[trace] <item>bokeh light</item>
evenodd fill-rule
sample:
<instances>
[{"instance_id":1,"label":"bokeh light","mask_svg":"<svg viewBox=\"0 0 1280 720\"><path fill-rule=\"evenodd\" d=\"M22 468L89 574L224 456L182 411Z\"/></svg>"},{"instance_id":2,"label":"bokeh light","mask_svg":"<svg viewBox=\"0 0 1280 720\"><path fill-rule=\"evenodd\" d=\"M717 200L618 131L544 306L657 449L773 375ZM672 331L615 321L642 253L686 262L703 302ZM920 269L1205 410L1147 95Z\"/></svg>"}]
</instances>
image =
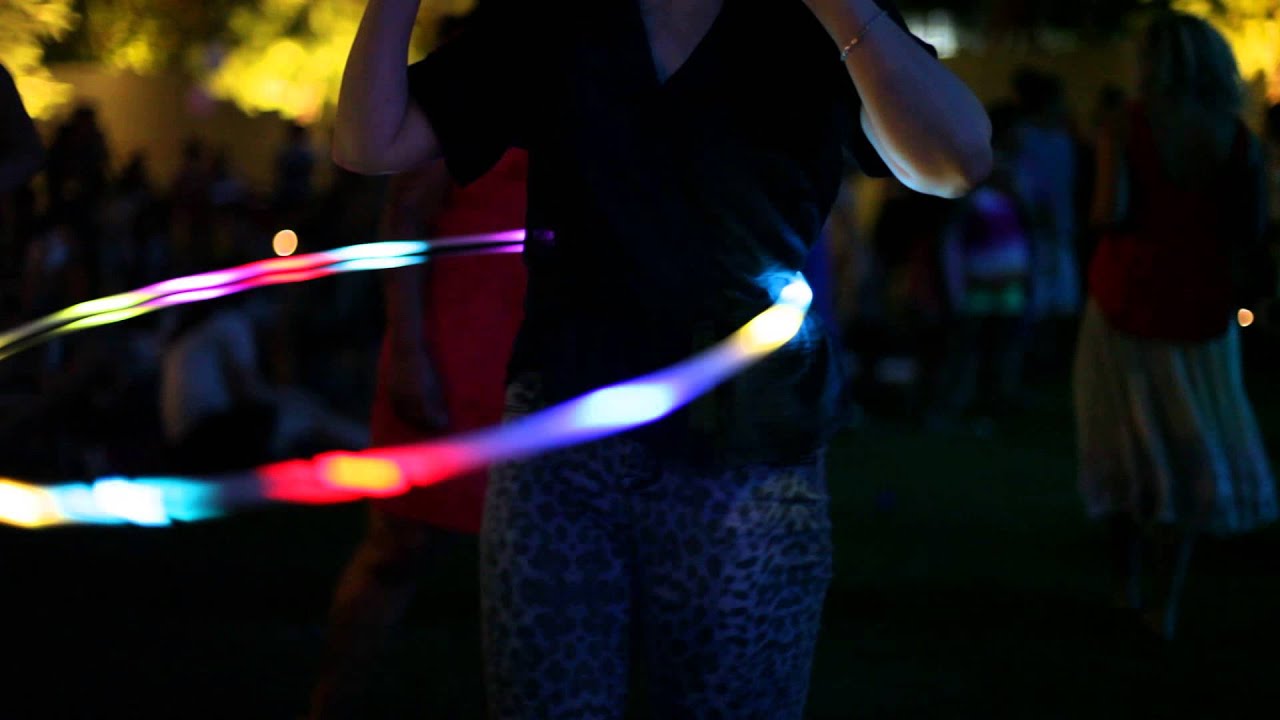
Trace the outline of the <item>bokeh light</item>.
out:
<instances>
[{"instance_id":1,"label":"bokeh light","mask_svg":"<svg viewBox=\"0 0 1280 720\"><path fill-rule=\"evenodd\" d=\"M283 257L291 255L298 250L299 242L297 234L292 230L286 229L278 232L274 237L272 243L273 250L277 256Z\"/></svg>"},{"instance_id":2,"label":"bokeh light","mask_svg":"<svg viewBox=\"0 0 1280 720\"><path fill-rule=\"evenodd\" d=\"M1255 321L1255 314L1249 309L1242 308L1238 311L1237 318L1239 325L1244 328L1250 327Z\"/></svg>"},{"instance_id":3,"label":"bokeh light","mask_svg":"<svg viewBox=\"0 0 1280 720\"><path fill-rule=\"evenodd\" d=\"M0 61L12 75L27 111L35 118L43 119L52 118L60 107L71 100L74 94L71 85L56 80L44 64L45 48L47 44L62 39L76 27L81 19L74 9L74 0L3 0L0 4Z\"/></svg>"}]
</instances>

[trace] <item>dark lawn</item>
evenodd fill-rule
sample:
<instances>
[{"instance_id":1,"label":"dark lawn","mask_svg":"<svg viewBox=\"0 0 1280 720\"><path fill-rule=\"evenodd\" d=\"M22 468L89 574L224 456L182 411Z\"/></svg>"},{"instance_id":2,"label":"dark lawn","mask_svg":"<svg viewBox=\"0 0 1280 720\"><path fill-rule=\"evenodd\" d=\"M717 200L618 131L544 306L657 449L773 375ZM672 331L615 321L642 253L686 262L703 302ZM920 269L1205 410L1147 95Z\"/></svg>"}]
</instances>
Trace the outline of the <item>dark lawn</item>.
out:
<instances>
[{"instance_id":1,"label":"dark lawn","mask_svg":"<svg viewBox=\"0 0 1280 720\"><path fill-rule=\"evenodd\" d=\"M1044 406L1002 426L994 438L983 440L927 435L888 423L846 434L833 449L830 466L837 532L837 570L814 674L811 711L813 718L1124 717L1219 718L1270 716L1280 699L1280 532L1204 545L1197 559L1184 613L1185 633L1172 647L1160 647L1108 610L1099 537L1080 515L1073 487L1073 438L1064 389L1047 392ZM0 531L5 671L0 674L0 718L297 718L304 708L331 586L361 527L358 507L321 509L283 509L166 531L91 529L36 533ZM387 664L377 717L472 718L479 717L477 621L472 601L474 554L464 551L429 576L428 588ZM1252 383L1274 456L1280 455L1280 392L1265 377Z\"/></svg>"}]
</instances>

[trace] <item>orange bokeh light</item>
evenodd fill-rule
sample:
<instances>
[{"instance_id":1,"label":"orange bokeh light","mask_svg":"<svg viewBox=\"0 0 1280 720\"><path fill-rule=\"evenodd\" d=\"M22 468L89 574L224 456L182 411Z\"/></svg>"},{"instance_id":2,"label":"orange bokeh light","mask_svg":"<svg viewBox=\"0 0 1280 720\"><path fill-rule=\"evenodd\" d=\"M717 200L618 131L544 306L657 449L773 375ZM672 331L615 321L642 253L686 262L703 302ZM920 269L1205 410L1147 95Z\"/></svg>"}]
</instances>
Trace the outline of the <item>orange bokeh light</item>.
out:
<instances>
[{"instance_id":1,"label":"orange bokeh light","mask_svg":"<svg viewBox=\"0 0 1280 720\"><path fill-rule=\"evenodd\" d=\"M292 230L285 229L278 232L274 237L272 243L272 248L276 255L283 257L291 255L298 250L299 242L297 234Z\"/></svg>"}]
</instances>

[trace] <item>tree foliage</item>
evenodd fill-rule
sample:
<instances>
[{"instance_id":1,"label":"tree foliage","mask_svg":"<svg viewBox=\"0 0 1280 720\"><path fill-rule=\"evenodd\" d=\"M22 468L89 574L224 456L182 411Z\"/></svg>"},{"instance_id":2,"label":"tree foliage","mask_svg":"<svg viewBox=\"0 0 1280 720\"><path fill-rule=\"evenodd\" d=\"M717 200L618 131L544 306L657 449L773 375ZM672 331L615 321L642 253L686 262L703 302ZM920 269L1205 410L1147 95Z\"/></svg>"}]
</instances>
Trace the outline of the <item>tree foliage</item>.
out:
<instances>
[{"instance_id":1,"label":"tree foliage","mask_svg":"<svg viewBox=\"0 0 1280 720\"><path fill-rule=\"evenodd\" d=\"M1171 4L1175 9L1206 18L1219 29L1231 44L1246 80L1263 91L1270 102L1280 102L1280 0L1173 0Z\"/></svg>"},{"instance_id":2,"label":"tree foliage","mask_svg":"<svg viewBox=\"0 0 1280 720\"><path fill-rule=\"evenodd\" d=\"M73 29L78 19L71 0L4 0L0 5L0 61L12 74L29 112L35 117L46 117L71 97L72 92L70 87L55 80L44 65L45 44L60 39Z\"/></svg>"},{"instance_id":3,"label":"tree foliage","mask_svg":"<svg viewBox=\"0 0 1280 720\"><path fill-rule=\"evenodd\" d=\"M233 9L228 19L225 43L211 44L206 60L206 88L216 97L229 100L248 112L274 112L305 124L320 119L336 102L344 64L366 3L362 0L263 0ZM437 22L445 16L466 13L475 0L425 0L420 9L416 39L420 52L432 41Z\"/></svg>"}]
</instances>

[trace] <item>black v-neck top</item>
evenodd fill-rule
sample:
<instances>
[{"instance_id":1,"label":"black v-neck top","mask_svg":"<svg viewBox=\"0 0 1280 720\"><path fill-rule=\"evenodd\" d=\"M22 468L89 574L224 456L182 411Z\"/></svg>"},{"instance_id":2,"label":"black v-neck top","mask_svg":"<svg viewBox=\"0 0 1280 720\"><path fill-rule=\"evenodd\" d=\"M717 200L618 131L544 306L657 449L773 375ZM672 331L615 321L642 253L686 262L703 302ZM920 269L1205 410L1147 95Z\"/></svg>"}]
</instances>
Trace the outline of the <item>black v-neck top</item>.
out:
<instances>
[{"instance_id":1,"label":"black v-neck top","mask_svg":"<svg viewBox=\"0 0 1280 720\"><path fill-rule=\"evenodd\" d=\"M659 80L640 9L635 0L489 0L464 33L409 69L410 94L428 115L453 176L464 184L485 173L509 147L527 148L530 157L526 319L513 352L511 373L537 372L552 403L671 364L725 337L773 302L772 294L796 276L817 239L844 176L854 167L881 177L889 172L860 129L860 101L832 41L802 0L724 0L723 9L691 56L663 84ZM792 343L679 414L635 434L673 458L718 465L795 462L813 454L838 424L843 384L826 334L814 319ZM903 19L889 4L882 2L900 25Z\"/></svg>"}]
</instances>

